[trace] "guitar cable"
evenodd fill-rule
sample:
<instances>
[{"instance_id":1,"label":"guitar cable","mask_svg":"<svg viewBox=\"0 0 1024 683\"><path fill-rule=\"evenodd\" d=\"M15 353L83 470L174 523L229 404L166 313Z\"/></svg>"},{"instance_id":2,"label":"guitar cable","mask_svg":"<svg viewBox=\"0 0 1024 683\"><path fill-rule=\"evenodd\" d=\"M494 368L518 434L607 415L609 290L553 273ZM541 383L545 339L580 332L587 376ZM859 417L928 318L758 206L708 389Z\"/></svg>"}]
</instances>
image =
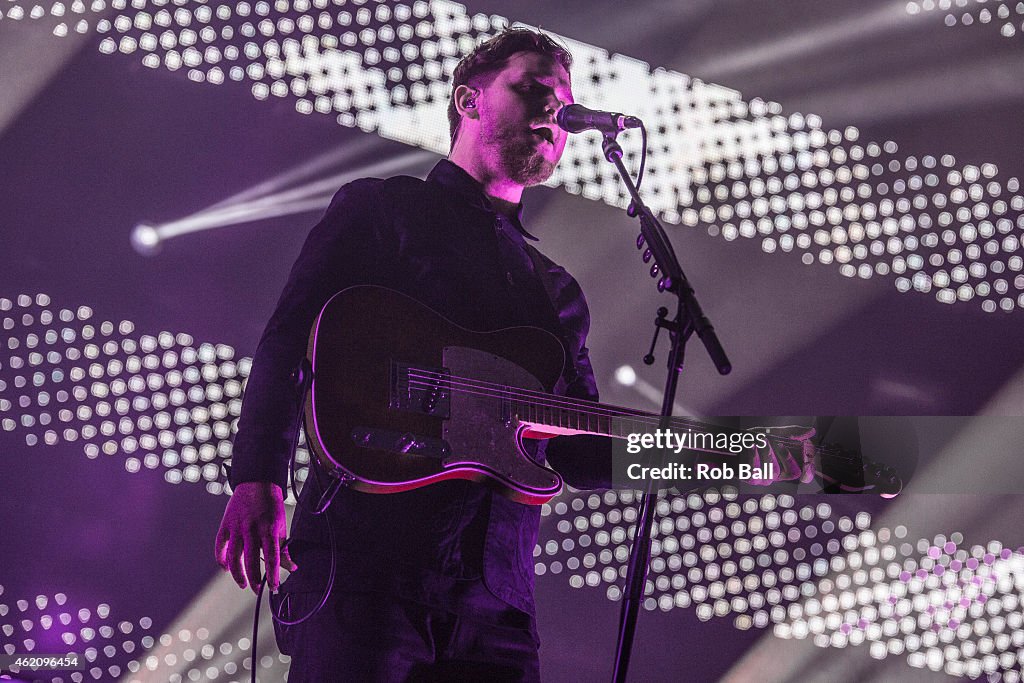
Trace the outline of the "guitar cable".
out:
<instances>
[{"instance_id":1,"label":"guitar cable","mask_svg":"<svg viewBox=\"0 0 1024 683\"><path fill-rule=\"evenodd\" d=\"M322 516L326 523L330 545L330 566L325 586L319 602L306 614L296 619L287 619L283 615L288 609L290 596L286 596L275 608L274 593L268 599L273 620L283 626L294 626L302 623L313 617L326 603L332 591L337 572L336 540L332 523L329 515L324 515L343 481L339 478L333 477L330 483L324 487L314 458L310 458L308 470L312 472L321 495L314 508L304 507L305 511L314 516ZM257 658L256 653L258 641L259 619L263 593L267 583L266 572L258 584L253 622L250 682L256 683ZM292 375L301 398L298 411L301 416L307 390L312 380L312 369L308 359L304 358L300 366ZM297 428L289 460L289 486L297 506L305 506L296 487L296 457L299 433ZM288 538L282 546L282 550L287 549L292 539Z\"/></svg>"}]
</instances>

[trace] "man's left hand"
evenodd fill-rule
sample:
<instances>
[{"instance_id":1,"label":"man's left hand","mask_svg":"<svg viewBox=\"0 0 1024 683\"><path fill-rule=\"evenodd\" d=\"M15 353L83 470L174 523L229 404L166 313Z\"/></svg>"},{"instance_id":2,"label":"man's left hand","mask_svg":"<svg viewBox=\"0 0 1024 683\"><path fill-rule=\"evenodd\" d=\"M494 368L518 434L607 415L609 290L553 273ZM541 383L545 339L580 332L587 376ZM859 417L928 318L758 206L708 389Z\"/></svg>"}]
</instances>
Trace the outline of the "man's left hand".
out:
<instances>
[{"instance_id":1,"label":"man's left hand","mask_svg":"<svg viewBox=\"0 0 1024 683\"><path fill-rule=\"evenodd\" d=\"M767 486L779 481L791 481L798 480L802 483L807 484L814 480L815 472L814 458L816 447L810 440L817 434L813 427L791 426L787 427L754 427L749 431L762 431L770 437L766 448L754 448L753 466L760 469L766 462L773 465L772 471L777 475L770 479L747 479L748 483L759 486Z\"/></svg>"}]
</instances>

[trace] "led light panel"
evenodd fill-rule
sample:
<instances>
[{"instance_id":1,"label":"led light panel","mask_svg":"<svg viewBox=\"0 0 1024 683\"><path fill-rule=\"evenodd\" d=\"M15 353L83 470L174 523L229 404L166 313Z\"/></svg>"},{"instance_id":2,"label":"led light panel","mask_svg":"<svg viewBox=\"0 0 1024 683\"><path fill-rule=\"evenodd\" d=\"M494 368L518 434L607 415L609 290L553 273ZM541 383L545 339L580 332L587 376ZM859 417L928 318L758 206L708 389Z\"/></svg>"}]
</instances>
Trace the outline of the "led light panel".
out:
<instances>
[{"instance_id":1,"label":"led light panel","mask_svg":"<svg viewBox=\"0 0 1024 683\"><path fill-rule=\"evenodd\" d=\"M802 264L828 266L853 279L885 278L899 291L926 294L945 304L973 301L987 312L1011 312L1024 307L1024 265L1020 252L1024 202L1018 177L1008 177L991 163L967 164L939 151L921 156L900 154L896 141L861 141L856 127L826 129L817 114L785 113L779 103L743 97L739 92L561 36L574 55L574 92L578 102L642 117L651 133L644 197L663 220L728 240L757 239L766 253L794 252ZM95 21L102 53L139 55L144 66L182 72L193 81L218 85L231 81L247 84L256 99L280 98L292 101L298 113L332 115L339 123L439 153L448 150L446 110L449 75L463 53L510 22L499 15L469 14L464 6L444 0L392 3L337 0L267 0L218 3L192 0L110 0L116 16ZM601 154L598 134L572 136L561 163L547 184L622 208L629 202L614 171ZM945 10L960 23L986 16L1009 32L1024 18L1024 3L976 3L924 0L907 4L908 13ZM108 11L104 0L51 5L50 9L17 0L5 10L7 19L59 20L57 35L71 31L69 19ZM628 164L638 165L637 133L623 137ZM75 31L92 30L84 17L73 23Z\"/></svg>"}]
</instances>

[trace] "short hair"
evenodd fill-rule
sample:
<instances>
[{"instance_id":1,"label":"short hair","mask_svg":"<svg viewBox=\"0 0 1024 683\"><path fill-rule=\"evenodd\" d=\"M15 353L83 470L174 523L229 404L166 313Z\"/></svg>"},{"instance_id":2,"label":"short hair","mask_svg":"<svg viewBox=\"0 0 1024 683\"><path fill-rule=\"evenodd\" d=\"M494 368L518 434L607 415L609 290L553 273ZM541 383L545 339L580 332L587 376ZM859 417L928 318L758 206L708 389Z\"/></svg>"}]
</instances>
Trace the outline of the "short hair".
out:
<instances>
[{"instance_id":1,"label":"short hair","mask_svg":"<svg viewBox=\"0 0 1024 683\"><path fill-rule=\"evenodd\" d=\"M451 93L447 110L451 140L453 144L462 119L455 105L454 93L459 86L477 83L500 72L510 57L521 52L530 52L548 56L560 65L569 73L573 59L567 48L560 44L547 34L524 27L506 28L500 33L478 45L473 51L463 57L453 71Z\"/></svg>"}]
</instances>

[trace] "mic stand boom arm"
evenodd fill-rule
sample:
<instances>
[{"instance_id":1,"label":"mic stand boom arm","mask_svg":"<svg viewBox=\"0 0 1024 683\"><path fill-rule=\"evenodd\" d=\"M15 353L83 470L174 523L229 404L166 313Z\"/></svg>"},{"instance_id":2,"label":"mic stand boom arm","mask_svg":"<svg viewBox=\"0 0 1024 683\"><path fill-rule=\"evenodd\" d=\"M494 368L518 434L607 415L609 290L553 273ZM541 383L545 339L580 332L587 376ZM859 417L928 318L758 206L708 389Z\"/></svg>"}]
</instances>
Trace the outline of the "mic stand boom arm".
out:
<instances>
[{"instance_id":1,"label":"mic stand boom arm","mask_svg":"<svg viewBox=\"0 0 1024 683\"><path fill-rule=\"evenodd\" d=\"M662 326L669 330L670 346L667 376L661 413L664 418L671 416L680 373L683 365L685 344L693 332L697 333L719 373L725 375L731 370L731 364L708 319L704 314L685 275L662 225L642 200L622 160L623 152L616 139L616 134L605 134L602 149L607 160L614 164L632 199L628 214L639 217L641 233L637 240L638 249L647 246L643 256L645 262L654 261L650 274L658 279L658 290L672 292L677 298L676 317L668 322L660 314L656 323L655 336ZM613 683L625 683L640 604L643 598L657 494L652 480L648 480L646 491L639 498L639 513L628 564L623 602L621 611L613 677Z\"/></svg>"}]
</instances>

